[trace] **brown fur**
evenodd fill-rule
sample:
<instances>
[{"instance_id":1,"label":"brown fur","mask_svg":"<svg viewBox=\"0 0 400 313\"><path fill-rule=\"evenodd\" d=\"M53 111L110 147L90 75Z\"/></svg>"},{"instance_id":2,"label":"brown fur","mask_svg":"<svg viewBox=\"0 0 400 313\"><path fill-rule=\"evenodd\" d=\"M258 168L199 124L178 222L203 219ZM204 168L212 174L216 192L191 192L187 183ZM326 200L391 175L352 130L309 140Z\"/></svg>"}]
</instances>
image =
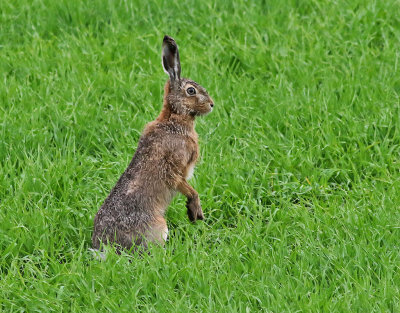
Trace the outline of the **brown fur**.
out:
<instances>
[{"instance_id":1,"label":"brown fur","mask_svg":"<svg viewBox=\"0 0 400 313\"><path fill-rule=\"evenodd\" d=\"M187 211L189 219L193 221L204 218L198 194L188 183L186 179L197 160L199 154L198 145L198 138L194 128L195 117L209 113L212 109L213 103L205 89L193 81L180 77L180 68L178 48L172 38L165 36L163 43L163 63L165 71L169 74L170 79L165 85L163 107L157 119L146 126L138 143L138 147L127 169L122 175L97 213L94 220L93 247L98 250L101 243L117 243L120 247L129 249L133 246L147 247L148 242L164 243L168 229L164 217L167 207L175 193L179 191L187 197ZM189 95L187 89L192 86L196 91L196 95Z\"/></svg>"}]
</instances>

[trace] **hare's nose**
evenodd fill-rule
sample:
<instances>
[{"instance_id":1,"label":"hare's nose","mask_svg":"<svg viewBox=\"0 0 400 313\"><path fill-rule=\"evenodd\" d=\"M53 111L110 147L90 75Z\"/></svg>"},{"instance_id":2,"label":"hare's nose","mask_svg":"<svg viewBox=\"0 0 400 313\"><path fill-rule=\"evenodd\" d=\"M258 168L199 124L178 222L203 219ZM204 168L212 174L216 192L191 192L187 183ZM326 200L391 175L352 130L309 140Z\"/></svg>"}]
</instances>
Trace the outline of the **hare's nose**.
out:
<instances>
[{"instance_id":1,"label":"hare's nose","mask_svg":"<svg viewBox=\"0 0 400 313\"><path fill-rule=\"evenodd\" d=\"M211 108L215 107L214 106L214 103L212 101L210 104Z\"/></svg>"}]
</instances>

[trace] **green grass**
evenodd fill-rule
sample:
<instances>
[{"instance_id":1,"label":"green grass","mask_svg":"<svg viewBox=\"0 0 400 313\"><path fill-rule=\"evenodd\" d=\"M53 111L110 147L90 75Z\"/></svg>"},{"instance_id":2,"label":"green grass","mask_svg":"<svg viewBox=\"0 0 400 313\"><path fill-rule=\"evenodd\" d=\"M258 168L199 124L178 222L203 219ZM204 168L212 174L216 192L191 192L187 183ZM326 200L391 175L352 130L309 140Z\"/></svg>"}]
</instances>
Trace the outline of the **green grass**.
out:
<instances>
[{"instance_id":1,"label":"green grass","mask_svg":"<svg viewBox=\"0 0 400 313\"><path fill-rule=\"evenodd\" d=\"M155 1L1 0L0 10L0 311L9 312L187 312L400 312L400 63L400 3L396 1L268 1ZM152 247L150 256L136 257L110 255L105 262L94 260L89 252L94 214L133 156L143 125L156 117L161 108L163 87L167 77L162 69L160 57L163 34L173 35L180 47L183 76L192 78L207 88L217 104L213 113L197 122L202 155L191 184L199 191L206 220L193 225L186 218L185 199L180 195L173 201L167 214L170 236L166 248Z\"/></svg>"}]
</instances>

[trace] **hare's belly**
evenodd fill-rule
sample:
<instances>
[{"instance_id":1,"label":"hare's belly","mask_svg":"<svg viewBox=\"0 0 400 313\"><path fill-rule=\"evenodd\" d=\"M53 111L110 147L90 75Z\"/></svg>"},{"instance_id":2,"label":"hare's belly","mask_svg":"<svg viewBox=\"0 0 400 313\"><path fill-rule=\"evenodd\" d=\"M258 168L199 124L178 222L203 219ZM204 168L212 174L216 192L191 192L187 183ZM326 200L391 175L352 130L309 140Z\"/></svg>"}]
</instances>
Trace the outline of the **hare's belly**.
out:
<instances>
[{"instance_id":1,"label":"hare's belly","mask_svg":"<svg viewBox=\"0 0 400 313\"><path fill-rule=\"evenodd\" d=\"M188 180L192 178L194 173L195 164L193 163L194 164L190 164L187 169L186 174L186 179Z\"/></svg>"}]
</instances>

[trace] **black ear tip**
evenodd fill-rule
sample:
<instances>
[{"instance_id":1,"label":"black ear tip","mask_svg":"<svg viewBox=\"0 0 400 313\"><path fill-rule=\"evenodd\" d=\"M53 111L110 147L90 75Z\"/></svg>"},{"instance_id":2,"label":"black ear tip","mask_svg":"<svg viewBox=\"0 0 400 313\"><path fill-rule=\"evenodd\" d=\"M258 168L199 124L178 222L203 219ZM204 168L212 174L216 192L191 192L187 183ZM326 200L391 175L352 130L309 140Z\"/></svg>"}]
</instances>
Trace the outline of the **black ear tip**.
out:
<instances>
[{"instance_id":1,"label":"black ear tip","mask_svg":"<svg viewBox=\"0 0 400 313\"><path fill-rule=\"evenodd\" d=\"M171 46L176 46L175 40L171 37L167 35L165 35L163 39L163 43L165 44L169 44L170 46L173 45Z\"/></svg>"}]
</instances>

